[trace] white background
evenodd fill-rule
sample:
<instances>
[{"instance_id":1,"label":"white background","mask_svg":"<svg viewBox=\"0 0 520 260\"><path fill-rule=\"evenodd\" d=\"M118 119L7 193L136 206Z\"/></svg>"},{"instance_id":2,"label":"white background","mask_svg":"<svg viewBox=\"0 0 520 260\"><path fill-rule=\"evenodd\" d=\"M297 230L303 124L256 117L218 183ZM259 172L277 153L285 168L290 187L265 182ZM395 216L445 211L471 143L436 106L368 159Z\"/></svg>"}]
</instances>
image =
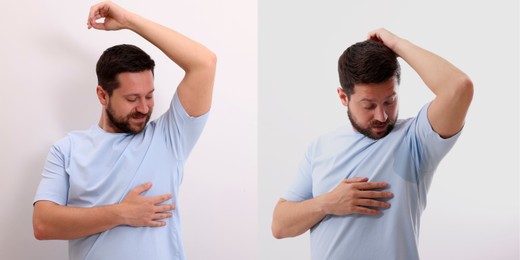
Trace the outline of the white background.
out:
<instances>
[{"instance_id":1,"label":"white background","mask_svg":"<svg viewBox=\"0 0 520 260\"><path fill-rule=\"evenodd\" d=\"M308 143L319 135L347 123L346 111L336 96L336 89L339 85L337 74L337 58L348 46L365 39L368 32L379 27L383 27L445 58L463 70L472 78L475 88L474 99L468 114L464 131L458 142L439 166L430 190L428 206L423 214L419 249L422 260L455 259L519 259L518 139L519 135L518 54L518 1L512 1L338 1L286 1L264 0L259 2L259 195L259 259L309 259L309 232L295 238L275 240L270 233L271 216L274 206L291 182ZM406 118L415 115L424 104L434 97L406 63L401 60L402 76L400 91L400 118Z\"/></svg>"},{"instance_id":2,"label":"white background","mask_svg":"<svg viewBox=\"0 0 520 260\"><path fill-rule=\"evenodd\" d=\"M67 259L67 243L63 241L36 241L32 233L32 201L47 153L52 144L71 130L85 129L98 122L101 110L95 94L96 83L95 63L105 49L116 44L127 43L138 45L151 55L156 62L155 80L156 94L155 119L166 110L176 87L183 75L182 71L157 49L130 31L110 32L87 30L86 24L89 7L98 1L1 1L0 6L2 13L0 24L2 34L0 43L1 106L0 206L0 259ZM257 254L257 185L257 150L256 145L257 125L257 56L257 14L256 1L224 0L218 1L202 0L158 1L121 1L116 2L126 8L174 29L205 45L218 55L218 65L212 110L205 129L186 166L184 182L181 188L181 214L186 252L188 259L254 259Z\"/></svg>"},{"instance_id":3,"label":"white background","mask_svg":"<svg viewBox=\"0 0 520 260\"><path fill-rule=\"evenodd\" d=\"M320 134L346 122L345 112L334 93L338 83L336 69L337 56L348 46L363 39L369 30L383 26L403 37L446 58L470 75L475 85L475 96L467 118L466 128L458 143L440 165L430 191L428 207L423 215L420 245L421 259L518 259L518 244L519 100L518 3L512 0L496 1L436 1L416 3L411 1L320 1L273 1L232 0L122 1L118 4L181 32L207 46L219 56L212 112L205 130L188 163L181 193L184 238L188 259L308 259L308 234L293 239L275 240L270 233L271 214L277 200L287 187L308 142ZM163 54L131 32L103 32L86 30L87 9L97 1L1 1L0 32L0 57L2 105L0 136L0 259L67 259L66 241L36 241L32 235L32 201L46 155L52 143L71 130L87 128L99 120L100 106L95 95L95 62L105 48L122 43L137 44L156 60L156 117L165 110L182 73ZM403 70L400 117L412 116L432 96L406 64L401 63ZM257 106L257 13L258 17L259 97ZM258 135L258 184L257 179L257 131Z\"/></svg>"}]
</instances>

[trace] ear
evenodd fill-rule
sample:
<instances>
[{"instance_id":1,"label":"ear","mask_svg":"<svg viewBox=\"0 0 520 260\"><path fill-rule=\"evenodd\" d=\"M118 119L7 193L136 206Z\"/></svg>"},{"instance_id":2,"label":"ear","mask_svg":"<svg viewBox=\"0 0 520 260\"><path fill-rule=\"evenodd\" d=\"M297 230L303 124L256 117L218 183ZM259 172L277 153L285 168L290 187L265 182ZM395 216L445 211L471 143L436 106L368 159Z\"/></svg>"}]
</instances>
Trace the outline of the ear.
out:
<instances>
[{"instance_id":1,"label":"ear","mask_svg":"<svg viewBox=\"0 0 520 260\"><path fill-rule=\"evenodd\" d=\"M108 104L108 100L109 98L108 94L102 87L98 85L96 88L96 93L101 104L104 108Z\"/></svg>"},{"instance_id":2,"label":"ear","mask_svg":"<svg viewBox=\"0 0 520 260\"><path fill-rule=\"evenodd\" d=\"M347 107L348 106L348 102L349 102L348 98L346 94L341 87L338 87L337 90L337 92L342 104Z\"/></svg>"}]
</instances>

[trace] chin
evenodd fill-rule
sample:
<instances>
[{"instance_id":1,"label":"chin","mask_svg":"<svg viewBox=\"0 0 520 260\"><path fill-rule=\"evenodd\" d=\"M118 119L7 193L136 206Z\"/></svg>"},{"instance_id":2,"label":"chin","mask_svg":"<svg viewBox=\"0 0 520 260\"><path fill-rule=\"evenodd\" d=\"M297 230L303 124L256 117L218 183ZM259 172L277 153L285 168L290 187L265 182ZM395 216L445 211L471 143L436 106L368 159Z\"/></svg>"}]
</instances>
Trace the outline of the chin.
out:
<instances>
[{"instance_id":1,"label":"chin","mask_svg":"<svg viewBox=\"0 0 520 260\"><path fill-rule=\"evenodd\" d=\"M132 129L132 133L135 134L141 133L144 129L146 127L142 127L140 128Z\"/></svg>"}]
</instances>

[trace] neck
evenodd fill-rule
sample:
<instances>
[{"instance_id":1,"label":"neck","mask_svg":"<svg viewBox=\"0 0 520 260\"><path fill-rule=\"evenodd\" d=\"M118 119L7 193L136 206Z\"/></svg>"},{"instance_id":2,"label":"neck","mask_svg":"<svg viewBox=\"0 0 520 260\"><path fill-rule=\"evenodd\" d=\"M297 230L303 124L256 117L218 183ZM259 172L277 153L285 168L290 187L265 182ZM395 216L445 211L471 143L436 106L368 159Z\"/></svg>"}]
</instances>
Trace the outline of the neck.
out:
<instances>
[{"instance_id":1,"label":"neck","mask_svg":"<svg viewBox=\"0 0 520 260\"><path fill-rule=\"evenodd\" d=\"M98 123L98 126L105 131L111 133L119 133L120 131L112 125L108 119L108 116L107 116L105 111L103 111L101 115L100 119Z\"/></svg>"}]
</instances>

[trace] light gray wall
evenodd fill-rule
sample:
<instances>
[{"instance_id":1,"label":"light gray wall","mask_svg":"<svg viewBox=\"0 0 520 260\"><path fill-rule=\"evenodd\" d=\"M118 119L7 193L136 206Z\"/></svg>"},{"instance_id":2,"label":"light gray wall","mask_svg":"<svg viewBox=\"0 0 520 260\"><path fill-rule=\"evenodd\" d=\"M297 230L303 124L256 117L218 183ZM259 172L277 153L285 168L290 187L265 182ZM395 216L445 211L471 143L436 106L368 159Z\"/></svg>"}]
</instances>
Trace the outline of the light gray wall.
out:
<instances>
[{"instance_id":1,"label":"light gray wall","mask_svg":"<svg viewBox=\"0 0 520 260\"><path fill-rule=\"evenodd\" d=\"M51 145L69 131L87 128L98 122L101 110L95 94L96 83L95 64L102 51L115 44L130 43L140 46L156 60L156 104L154 118L165 111L177 85L183 75L181 70L153 46L129 31L110 32L87 30L86 24L89 7L98 1L0 1L1 16L0 67L2 78L2 95L0 177L0 206L0 259L67 259L67 244L62 241L35 241L32 232L32 201L47 153ZM174 29L206 45L218 55L218 65L213 106L206 128L187 164L180 198L185 246L189 259L229 259L230 255L242 259L254 259L256 255L257 198L256 117L257 64L256 55L257 36L256 1L223 0L219 1L202 0L188 1L121 1L118 4Z\"/></svg>"},{"instance_id":2,"label":"light gray wall","mask_svg":"<svg viewBox=\"0 0 520 260\"><path fill-rule=\"evenodd\" d=\"M294 238L275 240L270 233L272 209L295 175L298 162L302 159L305 148L312 139L347 122L344 107L340 104L335 91L339 84L336 65L338 57L347 46L365 39L369 31L383 27L447 59L467 73L474 82L475 94L461 138L439 167L430 190L428 207L423 214L419 249L422 259L519 259L518 141L519 137L518 54L519 50L518 1L373 1L286 1L264 0L259 2L260 25L259 30L259 192L259 241L260 259L309 259L309 233ZM422 105L432 99L433 95L406 63L402 62L402 77L400 91L400 118L406 118L415 115Z\"/></svg>"},{"instance_id":3,"label":"light gray wall","mask_svg":"<svg viewBox=\"0 0 520 260\"><path fill-rule=\"evenodd\" d=\"M291 1L253 0L129 1L120 0L119 4L178 30L210 47L219 57L214 103L208 124L188 163L181 193L183 229L188 257L192 259L308 259L308 234L292 239L277 241L270 236L270 222L273 207L291 179L307 143L314 137L343 123L345 113L334 94L337 84L335 64L338 55L346 46L363 39L369 30L383 26L412 41L445 57L470 75L475 83L475 95L463 136L439 168L430 191L428 207L423 216L420 248L423 259L518 259L518 157L519 80L518 23L519 8L517 1L485 2L447 0L416 3L409 1L358 1L350 4L346 1ZM89 6L97 1L20 1L0 1L1 17L0 66L2 78L2 106L0 134L0 206L0 259L66 259L66 243L62 241L36 241L31 234L32 200L48 150L52 143L71 130L87 128L99 119L100 107L95 96L95 62L105 48L124 42L137 44L150 53L157 63L156 84L156 116L165 110L178 80L182 77L181 71L152 46L130 32L110 32L88 31L85 24ZM432 96L410 69L403 65L401 117L411 116ZM258 44L258 101L257 96L257 38Z\"/></svg>"}]
</instances>

